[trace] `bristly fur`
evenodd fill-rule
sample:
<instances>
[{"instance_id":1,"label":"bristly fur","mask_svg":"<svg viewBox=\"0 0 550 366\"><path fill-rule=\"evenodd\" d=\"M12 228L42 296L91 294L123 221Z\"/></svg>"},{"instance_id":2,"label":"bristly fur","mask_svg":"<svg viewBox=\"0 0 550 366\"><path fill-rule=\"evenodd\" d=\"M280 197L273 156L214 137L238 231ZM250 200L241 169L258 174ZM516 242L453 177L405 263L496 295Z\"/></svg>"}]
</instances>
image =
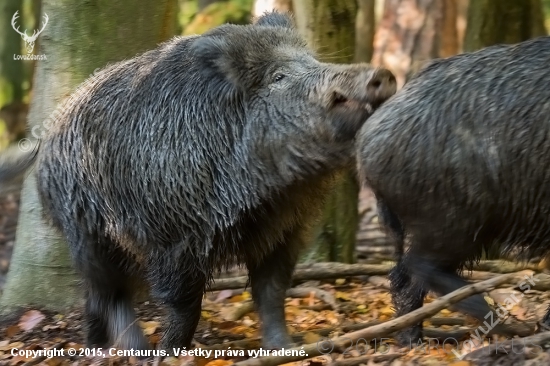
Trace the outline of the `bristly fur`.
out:
<instances>
[{"instance_id":1,"label":"bristly fur","mask_svg":"<svg viewBox=\"0 0 550 366\"><path fill-rule=\"evenodd\" d=\"M283 300L300 247L306 242L310 227L320 214L321 203L338 171L352 165L352 138L371 112L362 105L376 107L395 92L395 80L390 72L365 65L335 65L318 62L291 25L291 20L280 14L269 13L250 26L222 25L200 36L177 37L136 58L112 65L84 84L67 103L64 112L43 141L37 167L38 185L45 213L67 238L75 263L87 285L88 344L104 344L117 338L133 316L128 299L133 294L128 278L140 273L149 281L154 296L167 304L170 310L163 344L166 348L189 346L200 314L200 296L215 270L233 263L246 264L250 272L253 293L264 325L264 345L280 347L290 342L284 324ZM146 347L134 328L121 341L120 347ZM354 103L335 103L335 92Z\"/></svg>"},{"instance_id":2,"label":"bristly fur","mask_svg":"<svg viewBox=\"0 0 550 366\"><path fill-rule=\"evenodd\" d=\"M489 47L477 52L434 61L422 70L398 93L375 113L360 131L357 142L359 169L363 181L372 188L385 212L390 212L401 236L407 235L411 241L410 249L394 272L394 297L400 316L422 305L418 298L425 293L415 285L402 285L416 279L426 288L445 294L465 284L455 273L480 258L482 250L498 245L505 251L521 248L531 257L547 253L550 249L550 192L545 188L550 179L550 94L550 37L542 37L515 45ZM460 303L461 309L482 318L489 310L483 299L479 296Z\"/></svg>"}]
</instances>

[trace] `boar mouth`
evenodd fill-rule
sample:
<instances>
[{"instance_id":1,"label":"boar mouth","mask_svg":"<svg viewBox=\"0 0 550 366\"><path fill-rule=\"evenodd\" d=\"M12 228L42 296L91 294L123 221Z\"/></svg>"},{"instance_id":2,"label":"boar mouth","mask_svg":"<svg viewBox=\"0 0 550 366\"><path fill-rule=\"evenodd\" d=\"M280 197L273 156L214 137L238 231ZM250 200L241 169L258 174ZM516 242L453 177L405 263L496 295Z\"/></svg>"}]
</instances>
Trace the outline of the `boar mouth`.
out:
<instances>
[{"instance_id":1,"label":"boar mouth","mask_svg":"<svg viewBox=\"0 0 550 366\"><path fill-rule=\"evenodd\" d=\"M344 142L353 139L356 133L377 108L377 105L364 99L352 98L338 92L333 92L331 100L331 114L333 123L336 130L336 140Z\"/></svg>"},{"instance_id":2,"label":"boar mouth","mask_svg":"<svg viewBox=\"0 0 550 366\"><path fill-rule=\"evenodd\" d=\"M373 113L376 108L373 104L367 101L358 99L350 98L338 92L334 92L332 100L332 107L335 108L341 109L341 108L360 111L364 111L369 117Z\"/></svg>"}]
</instances>

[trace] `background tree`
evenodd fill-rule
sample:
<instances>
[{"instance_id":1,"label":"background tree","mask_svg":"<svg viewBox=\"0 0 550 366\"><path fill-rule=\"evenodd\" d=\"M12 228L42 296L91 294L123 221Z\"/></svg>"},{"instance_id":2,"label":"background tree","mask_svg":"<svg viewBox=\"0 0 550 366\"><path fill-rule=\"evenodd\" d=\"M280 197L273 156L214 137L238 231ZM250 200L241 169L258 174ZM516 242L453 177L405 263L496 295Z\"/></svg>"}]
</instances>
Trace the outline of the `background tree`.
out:
<instances>
[{"instance_id":1,"label":"background tree","mask_svg":"<svg viewBox=\"0 0 550 366\"><path fill-rule=\"evenodd\" d=\"M252 13L255 17L260 16L264 13L268 11L274 11L274 10L282 12L288 12L292 10L292 0L255 0Z\"/></svg>"},{"instance_id":2,"label":"background tree","mask_svg":"<svg viewBox=\"0 0 550 366\"><path fill-rule=\"evenodd\" d=\"M373 46L376 22L375 9L376 0L358 0L358 10L356 18L355 55L355 62L365 62L370 63L373 55Z\"/></svg>"},{"instance_id":3,"label":"background tree","mask_svg":"<svg viewBox=\"0 0 550 366\"><path fill-rule=\"evenodd\" d=\"M320 60L338 63L351 63L354 58L355 32L355 20L357 12L357 5L355 0L301 0L293 2L297 26L299 30L306 39L310 46L317 50ZM316 238L312 246L302 259L306 261L336 261L350 263L354 261L355 250L355 240L358 221L357 205L359 188L354 172L348 171L342 173L339 183L334 192L328 199L325 208L323 221L317 229Z\"/></svg>"},{"instance_id":4,"label":"background tree","mask_svg":"<svg viewBox=\"0 0 550 366\"><path fill-rule=\"evenodd\" d=\"M24 91L23 90L24 68L23 62L13 60L14 54L21 54L21 37L12 27L11 23L12 17L17 11L19 15L18 24L21 25L22 19L22 8L20 0L5 0L0 3L0 109L1 107L0 118L3 123L0 124L0 147L6 147L20 131L14 132L18 124L21 120L20 115L20 111L24 109L23 104Z\"/></svg>"},{"instance_id":5,"label":"background tree","mask_svg":"<svg viewBox=\"0 0 550 366\"><path fill-rule=\"evenodd\" d=\"M524 41L528 39L548 34L544 24L544 15L541 0L476 0L470 2L468 14L467 29L464 44L464 48L467 52L477 50L481 48L501 43L516 43Z\"/></svg>"},{"instance_id":6,"label":"background tree","mask_svg":"<svg viewBox=\"0 0 550 366\"><path fill-rule=\"evenodd\" d=\"M44 130L43 123L61 100L72 92L76 86L92 74L95 69L103 67L108 63L132 57L139 53L152 48L175 34L177 4L175 0L136 2L130 0L88 3L69 0L43 0L43 12L50 16L50 23L41 36L39 53L47 55L47 60L38 62L35 77L33 98L29 115L29 127L36 126ZM0 307L5 311L17 306L32 304L57 309L68 307L79 301L77 281L69 261L68 248L64 240L42 219L34 175L30 174L24 182L17 238L5 289L0 301Z\"/></svg>"},{"instance_id":7,"label":"background tree","mask_svg":"<svg viewBox=\"0 0 550 366\"><path fill-rule=\"evenodd\" d=\"M383 16L375 36L374 47L373 64L387 67L395 74L399 87L428 60L439 57L445 57L458 53L457 10L457 0L385 0Z\"/></svg>"}]
</instances>

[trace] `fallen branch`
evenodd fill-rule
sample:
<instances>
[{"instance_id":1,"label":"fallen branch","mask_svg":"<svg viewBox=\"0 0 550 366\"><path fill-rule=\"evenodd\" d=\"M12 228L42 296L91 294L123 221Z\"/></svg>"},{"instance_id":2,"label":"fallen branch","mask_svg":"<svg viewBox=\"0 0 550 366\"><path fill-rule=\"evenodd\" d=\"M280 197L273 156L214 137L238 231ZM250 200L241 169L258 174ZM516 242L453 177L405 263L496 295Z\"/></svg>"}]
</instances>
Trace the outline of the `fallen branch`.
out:
<instances>
[{"instance_id":1,"label":"fallen branch","mask_svg":"<svg viewBox=\"0 0 550 366\"><path fill-rule=\"evenodd\" d=\"M492 344L478 349L465 355L465 360L470 360L474 361L481 358L487 359L487 356L505 356L509 353L514 353L512 347L521 349L524 353L526 348L532 346L542 346L542 345L550 342L550 332L545 332L523 338L518 338L497 343L499 345ZM543 346L539 352L545 352L542 350L547 348Z\"/></svg>"},{"instance_id":2,"label":"fallen branch","mask_svg":"<svg viewBox=\"0 0 550 366\"><path fill-rule=\"evenodd\" d=\"M358 276L364 276L387 275L394 265L393 261L380 264L345 264L341 263L325 262L326 263L304 264L298 265L293 276L293 281L301 281L331 279ZM488 278L500 273L508 273L517 272L523 270L528 270L537 271L537 265L528 263L520 264L502 260L489 260L479 262L473 266L473 274L472 279L481 279ZM248 276L243 276L236 277L218 278L214 280L210 287L210 291L215 291L227 289L235 289L244 288L248 282ZM545 278L545 282L543 288L550 287L550 281ZM465 278L468 279L469 275L469 271L464 271ZM475 271L494 272L492 273L476 273Z\"/></svg>"},{"instance_id":3,"label":"fallen branch","mask_svg":"<svg viewBox=\"0 0 550 366\"><path fill-rule=\"evenodd\" d=\"M331 345L334 345L334 350L340 350L349 345L350 340L355 341L361 338L368 339L372 339L384 337L397 331L413 325L451 305L471 296L478 293L488 291L507 282L513 274L507 274L489 280L469 285L459 289L432 302L410 313L400 317L366 329L346 334L331 340ZM308 344L301 347L289 348L285 351L293 351L296 355L284 356L271 356L245 360L234 364L241 366L274 366L317 356L322 354L317 344ZM299 355L301 350L304 356Z\"/></svg>"},{"instance_id":4,"label":"fallen branch","mask_svg":"<svg viewBox=\"0 0 550 366\"><path fill-rule=\"evenodd\" d=\"M327 262L309 265L296 269L292 280L299 281L340 278L345 277L368 275L383 275L388 273L393 266L393 263L382 264L378 265L366 264L348 264ZM217 278L210 286L211 291L242 288L246 286L248 280L248 276L242 276L230 278Z\"/></svg>"},{"instance_id":5,"label":"fallen branch","mask_svg":"<svg viewBox=\"0 0 550 366\"><path fill-rule=\"evenodd\" d=\"M363 364L371 364L371 361L375 363L390 362L402 356L401 354L397 353L387 354L369 355L356 357L337 361L335 361L329 364L331 366L353 366Z\"/></svg>"},{"instance_id":6,"label":"fallen branch","mask_svg":"<svg viewBox=\"0 0 550 366\"><path fill-rule=\"evenodd\" d=\"M523 270L528 270L539 271L538 264L528 263L513 262L504 260L485 260L473 265L473 270L490 272L497 273L510 273L517 272Z\"/></svg>"}]
</instances>

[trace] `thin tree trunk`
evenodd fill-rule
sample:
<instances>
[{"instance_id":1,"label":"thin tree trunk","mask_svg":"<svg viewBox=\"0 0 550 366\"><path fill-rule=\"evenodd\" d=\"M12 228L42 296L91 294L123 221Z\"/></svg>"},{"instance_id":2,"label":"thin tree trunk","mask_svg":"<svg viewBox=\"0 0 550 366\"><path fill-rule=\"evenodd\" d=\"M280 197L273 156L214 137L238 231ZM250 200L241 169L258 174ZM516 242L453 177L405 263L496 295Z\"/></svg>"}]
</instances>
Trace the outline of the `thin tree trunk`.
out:
<instances>
[{"instance_id":1,"label":"thin tree trunk","mask_svg":"<svg viewBox=\"0 0 550 366\"><path fill-rule=\"evenodd\" d=\"M11 20L17 10L20 17L16 20L20 26L22 22L21 0L2 0L0 3L0 96L0 107L11 102L21 102L23 98L23 62L20 60L14 60L14 54L21 54L21 37L12 27Z\"/></svg>"},{"instance_id":2,"label":"thin tree trunk","mask_svg":"<svg viewBox=\"0 0 550 366\"><path fill-rule=\"evenodd\" d=\"M359 7L356 19L356 25L355 62L370 62L373 54L373 46L375 31L376 20L375 19L375 0L358 0Z\"/></svg>"},{"instance_id":3,"label":"thin tree trunk","mask_svg":"<svg viewBox=\"0 0 550 366\"><path fill-rule=\"evenodd\" d=\"M442 16L440 28L441 29L440 44L438 55L438 57L447 57L458 54L459 50L458 30L457 25L458 13L457 0L445 0L442 4Z\"/></svg>"},{"instance_id":4,"label":"thin tree trunk","mask_svg":"<svg viewBox=\"0 0 550 366\"><path fill-rule=\"evenodd\" d=\"M471 0L469 6L467 26L464 47L465 51L474 51L487 46L504 43L509 44L521 42L531 38L547 34L544 24L544 14L542 8L541 0Z\"/></svg>"},{"instance_id":5,"label":"thin tree trunk","mask_svg":"<svg viewBox=\"0 0 550 366\"><path fill-rule=\"evenodd\" d=\"M292 0L255 0L252 14L256 17L260 16L266 12L272 11L287 12L292 11Z\"/></svg>"},{"instance_id":6,"label":"thin tree trunk","mask_svg":"<svg viewBox=\"0 0 550 366\"><path fill-rule=\"evenodd\" d=\"M464 42L466 30L469 4L469 0L457 0L457 24L458 46L458 53L464 52Z\"/></svg>"},{"instance_id":7,"label":"thin tree trunk","mask_svg":"<svg viewBox=\"0 0 550 366\"><path fill-rule=\"evenodd\" d=\"M54 110L57 104L97 69L111 62L129 58L154 47L174 34L176 23L176 0L161 0L135 3L131 0L100 2L85 2L69 0L43 0L43 12L49 14L51 22L42 34L39 54L47 55L47 60L38 62L34 82L35 88L29 118L29 127L37 126L37 132L48 127L43 123ZM81 300L78 287L78 281L69 261L68 248L64 239L43 220L37 193L35 175L30 173L23 186L20 218L12 261L4 292L0 300L0 307L4 313L15 307L30 304L56 309L68 308Z\"/></svg>"},{"instance_id":8,"label":"thin tree trunk","mask_svg":"<svg viewBox=\"0 0 550 366\"><path fill-rule=\"evenodd\" d=\"M456 0L386 0L384 14L375 36L374 47L373 64L387 67L395 74L399 88L429 60L440 57L449 56L458 52Z\"/></svg>"},{"instance_id":9,"label":"thin tree trunk","mask_svg":"<svg viewBox=\"0 0 550 366\"><path fill-rule=\"evenodd\" d=\"M355 20L357 12L357 5L355 0L300 0L293 3L297 26L312 48L316 49L321 60L337 63L349 63L353 61L355 40ZM306 261L335 261L349 263L354 261L355 238L358 221L357 203L358 199L358 185L354 174L346 172L332 194L328 199L325 207L323 220L317 229L317 236L312 246L302 258Z\"/></svg>"}]
</instances>

